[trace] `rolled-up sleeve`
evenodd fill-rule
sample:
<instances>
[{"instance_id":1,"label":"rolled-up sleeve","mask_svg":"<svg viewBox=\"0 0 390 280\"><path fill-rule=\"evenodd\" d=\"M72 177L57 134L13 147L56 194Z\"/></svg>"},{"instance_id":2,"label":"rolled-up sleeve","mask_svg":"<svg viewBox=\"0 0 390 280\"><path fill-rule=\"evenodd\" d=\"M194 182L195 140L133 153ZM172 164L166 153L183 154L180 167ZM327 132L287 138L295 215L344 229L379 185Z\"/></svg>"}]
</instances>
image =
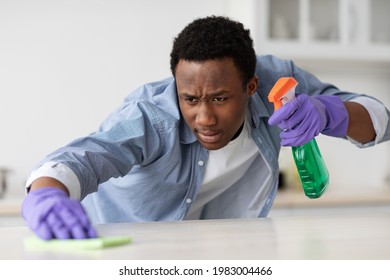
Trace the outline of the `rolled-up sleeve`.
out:
<instances>
[{"instance_id":1,"label":"rolled-up sleeve","mask_svg":"<svg viewBox=\"0 0 390 280\"><path fill-rule=\"evenodd\" d=\"M68 190L70 197L77 200L80 200L81 195L80 185L79 181L75 173L67 166L63 164L51 161L49 161L34 170L30 175L25 184L26 188L26 192L28 191L32 183L37 179L41 177L49 177L57 180L61 182Z\"/></svg>"},{"instance_id":2,"label":"rolled-up sleeve","mask_svg":"<svg viewBox=\"0 0 390 280\"><path fill-rule=\"evenodd\" d=\"M350 141L359 147L366 147L371 146L380 142L383 138L386 132L388 126L389 118L386 108L383 104L376 100L365 96L359 96L349 101L358 103L365 107L369 114L373 124L376 134L376 138L372 141L364 144L357 141L349 137L348 138Z\"/></svg>"}]
</instances>

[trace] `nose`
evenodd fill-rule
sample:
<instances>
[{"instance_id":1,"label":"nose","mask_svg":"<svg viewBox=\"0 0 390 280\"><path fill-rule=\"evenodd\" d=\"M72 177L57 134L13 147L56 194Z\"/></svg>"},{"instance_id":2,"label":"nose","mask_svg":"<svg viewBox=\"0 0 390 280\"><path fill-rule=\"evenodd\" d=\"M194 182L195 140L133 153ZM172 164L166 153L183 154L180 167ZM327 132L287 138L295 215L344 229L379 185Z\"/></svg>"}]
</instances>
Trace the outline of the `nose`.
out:
<instances>
[{"instance_id":1,"label":"nose","mask_svg":"<svg viewBox=\"0 0 390 280\"><path fill-rule=\"evenodd\" d=\"M196 116L196 123L200 126L211 126L216 124L216 117L213 111L212 106L206 102L201 102Z\"/></svg>"}]
</instances>

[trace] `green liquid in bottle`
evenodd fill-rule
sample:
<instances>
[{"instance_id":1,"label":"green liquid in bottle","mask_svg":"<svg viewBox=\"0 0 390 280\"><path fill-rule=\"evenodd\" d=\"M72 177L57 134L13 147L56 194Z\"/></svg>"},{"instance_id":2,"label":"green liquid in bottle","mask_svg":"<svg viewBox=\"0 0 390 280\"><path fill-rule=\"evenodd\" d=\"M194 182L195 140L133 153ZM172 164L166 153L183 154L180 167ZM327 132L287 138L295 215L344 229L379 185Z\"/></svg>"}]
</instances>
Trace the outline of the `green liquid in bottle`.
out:
<instances>
[{"instance_id":1,"label":"green liquid in bottle","mask_svg":"<svg viewBox=\"0 0 390 280\"><path fill-rule=\"evenodd\" d=\"M306 144L301 146L293 146L292 148L293 156L298 172L304 191L306 196L310 198L317 198L321 196L325 191L328 185L329 181L329 174L324 161L318 148L316 140L314 138Z\"/></svg>"}]
</instances>

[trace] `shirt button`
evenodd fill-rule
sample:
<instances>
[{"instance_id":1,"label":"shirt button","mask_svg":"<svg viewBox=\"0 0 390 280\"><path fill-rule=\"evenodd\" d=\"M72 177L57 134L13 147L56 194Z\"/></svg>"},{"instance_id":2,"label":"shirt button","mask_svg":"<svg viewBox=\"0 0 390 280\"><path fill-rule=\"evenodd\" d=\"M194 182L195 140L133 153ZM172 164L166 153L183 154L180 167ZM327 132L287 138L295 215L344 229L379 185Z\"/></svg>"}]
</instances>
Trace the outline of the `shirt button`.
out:
<instances>
[{"instance_id":1,"label":"shirt button","mask_svg":"<svg viewBox=\"0 0 390 280\"><path fill-rule=\"evenodd\" d=\"M187 205L188 204L192 203L192 199L188 198L186 200Z\"/></svg>"},{"instance_id":2,"label":"shirt button","mask_svg":"<svg viewBox=\"0 0 390 280\"><path fill-rule=\"evenodd\" d=\"M205 163L201 160L199 160L198 163L199 166L203 166L204 164Z\"/></svg>"}]
</instances>

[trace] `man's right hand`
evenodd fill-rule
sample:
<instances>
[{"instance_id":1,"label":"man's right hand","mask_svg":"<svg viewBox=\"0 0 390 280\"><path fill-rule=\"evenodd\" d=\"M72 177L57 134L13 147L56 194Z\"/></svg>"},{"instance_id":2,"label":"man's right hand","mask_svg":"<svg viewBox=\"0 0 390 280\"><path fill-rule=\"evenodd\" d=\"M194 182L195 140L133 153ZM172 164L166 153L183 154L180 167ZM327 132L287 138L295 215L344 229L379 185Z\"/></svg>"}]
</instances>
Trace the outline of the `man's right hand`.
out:
<instances>
[{"instance_id":1,"label":"man's right hand","mask_svg":"<svg viewBox=\"0 0 390 280\"><path fill-rule=\"evenodd\" d=\"M42 187L31 191L30 191L25 198L22 204L22 215L31 230L41 238L46 240L53 239L76 239L95 238L97 235L95 230L90 223L86 213L79 201L71 199L64 190L54 187Z\"/></svg>"}]
</instances>

